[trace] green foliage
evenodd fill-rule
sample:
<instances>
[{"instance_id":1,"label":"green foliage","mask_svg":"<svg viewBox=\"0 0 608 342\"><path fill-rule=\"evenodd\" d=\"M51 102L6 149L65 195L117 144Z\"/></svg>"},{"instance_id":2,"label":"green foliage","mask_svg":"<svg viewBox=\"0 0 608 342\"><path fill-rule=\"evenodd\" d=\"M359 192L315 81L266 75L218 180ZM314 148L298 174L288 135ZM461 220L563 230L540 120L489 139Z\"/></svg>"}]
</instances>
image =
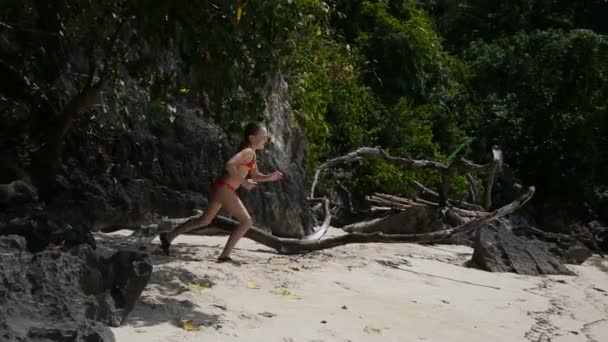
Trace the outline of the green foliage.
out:
<instances>
[{"instance_id":1,"label":"green foliage","mask_svg":"<svg viewBox=\"0 0 608 342\"><path fill-rule=\"evenodd\" d=\"M0 75L10 86L0 85L0 108L31 108L30 116L4 125L27 130L36 125L43 131L59 108L84 85L93 71L95 80L106 73L113 82L115 97L111 111L120 111L130 99L119 97L122 75L129 74L151 99L146 112L148 122L161 134L171 129L176 107L181 101L202 103L227 131L236 131L248 120L269 120L264 110L270 80L279 72L288 79L291 106L298 112L294 124L304 128L309 144L307 166L310 172L326 159L347 153L361 146L381 146L393 155L449 162L462 155L478 162L487 162L492 144L502 147L511 170L504 184L519 181L538 188L534 204L540 216L559 210L577 215L599 215L608 208L608 99L608 3L602 0L577 1L555 0L498 1L474 0L364 0L172 1L151 0L63 1L5 0L0 15L0 38L11 48L0 51ZM426 171L406 171L376 160L365 160L341 181L356 192L380 191L413 194L409 181L415 178L433 188L440 178ZM456 177L452 195L465 196L466 178ZM499 198L512 197L513 191L503 184Z\"/></svg>"},{"instance_id":2,"label":"green foliage","mask_svg":"<svg viewBox=\"0 0 608 342\"><path fill-rule=\"evenodd\" d=\"M455 51L466 49L472 41L481 40L488 42L523 31L543 30L553 28L570 30L580 28L590 29L602 34L608 33L608 23L605 19L608 12L608 3L603 0L571 1L567 0L512 0L498 1L476 0L436 0L421 2L434 18L440 34L445 38L446 46Z\"/></svg>"},{"instance_id":3,"label":"green foliage","mask_svg":"<svg viewBox=\"0 0 608 342\"><path fill-rule=\"evenodd\" d=\"M373 86L377 93L382 95L387 101L395 102L403 96L410 98L415 102L421 102L433 92L433 88L441 84L441 78L447 75L446 64L447 55L443 52L440 38L433 29L431 20L425 12L417 7L414 1L380 1L376 2L364 1L361 7L361 13L362 19L360 23L359 34L356 40L368 60L370 69L364 75L367 82Z\"/></svg>"},{"instance_id":4,"label":"green foliage","mask_svg":"<svg viewBox=\"0 0 608 342\"><path fill-rule=\"evenodd\" d=\"M466 54L477 71L474 83L475 89L487 112L483 124L486 129L480 133L487 141L504 146L512 164L526 183L537 185L541 190L536 197L538 205L551 206L554 198L562 198L561 203L553 203L558 207L578 207L579 215L588 209L576 204L581 202L591 207L589 194L595 186L607 184L604 176L608 170L607 142L608 76L608 38L586 30L548 30L528 33L522 32L489 44L477 44Z\"/></svg>"},{"instance_id":5,"label":"green foliage","mask_svg":"<svg viewBox=\"0 0 608 342\"><path fill-rule=\"evenodd\" d=\"M312 17L310 22L303 21L303 32L294 36L292 53L286 56L285 66L291 70L291 92L293 105L300 113L299 121L306 129L310 143L308 168L312 171L318 164L328 158L346 153L362 146L381 146L394 154L423 159L443 158L442 149L453 149L464 137L463 130L458 127L459 109L456 104L461 83L457 76L464 68L460 62L443 51L440 38L434 31L430 17L412 1L365 1L345 2L337 1L335 7L324 7L326 15ZM435 186L438 176L418 171L405 171L379 161L366 161L363 166L352 173L353 180L349 183L356 190L370 190L404 192L412 193L408 180L417 179Z\"/></svg>"},{"instance_id":6,"label":"green foliage","mask_svg":"<svg viewBox=\"0 0 608 342\"><path fill-rule=\"evenodd\" d=\"M607 66L606 37L592 31L576 29L584 26L606 33L605 24L596 17L606 5L597 1L573 4L566 1L501 3L482 1L336 1L330 12L330 22L322 39L298 40L295 44L309 65L294 63L292 70L298 71L292 92L296 109L300 109L311 144L310 167L327 158L347 152L361 145L380 145L393 154L449 162L459 156L469 156L479 162L488 161L492 144L497 144L505 150L508 163L525 184L535 184L539 189L535 204L542 217L542 208L562 202L578 215L599 210L605 181L598 175L607 173L606 152ZM377 161L367 161L353 175L352 187L363 189L381 189L385 191L408 192L408 179L419 179L432 186L439 181L435 175L406 172ZM354 72L346 81L333 79L328 64L346 59ZM465 194L466 182L464 176L455 179L453 192L457 195ZM459 53L450 55L443 46ZM324 18L314 25L327 25Z\"/></svg>"}]
</instances>

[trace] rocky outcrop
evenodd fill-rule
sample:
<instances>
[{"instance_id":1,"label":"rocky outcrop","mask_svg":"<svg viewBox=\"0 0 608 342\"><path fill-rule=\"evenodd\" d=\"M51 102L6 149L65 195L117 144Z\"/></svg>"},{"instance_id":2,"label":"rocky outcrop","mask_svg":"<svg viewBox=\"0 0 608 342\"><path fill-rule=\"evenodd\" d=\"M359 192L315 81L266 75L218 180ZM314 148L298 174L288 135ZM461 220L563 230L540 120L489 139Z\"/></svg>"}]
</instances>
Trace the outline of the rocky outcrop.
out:
<instances>
[{"instance_id":1,"label":"rocky outcrop","mask_svg":"<svg viewBox=\"0 0 608 342\"><path fill-rule=\"evenodd\" d=\"M306 199L309 191L307 185L305 171L303 167L306 153L306 139L302 130L295 125L296 119L288 101L288 85L281 76L277 75L273 80L267 103L267 111L270 118L268 128L272 138L269 148L260 153L259 167L263 171L281 170L286 176L280 182L261 184L252 192L243 194L245 204L251 212L257 225L266 226L274 235L298 238L312 233L312 216L310 205Z\"/></svg>"},{"instance_id":2,"label":"rocky outcrop","mask_svg":"<svg viewBox=\"0 0 608 342\"><path fill-rule=\"evenodd\" d=\"M130 98L124 104L125 108L116 112L100 114L88 113L79 120L68 136L64 152L64 161L59 183L62 188L57 190L53 202L65 207L78 208L95 230L134 226L155 222L162 216L183 217L191 215L193 209L204 209L208 197L209 187L216 178L224 174L226 162L236 150L242 139L237 133L228 133L208 115L206 111L191 100L175 98L171 104L151 103L145 90L127 78L121 92ZM261 171L279 169L286 175L281 183L263 183L250 193L239 189L240 195L254 218L255 225L282 236L299 237L311 232L310 209L305 197L307 192L305 172L303 168L306 142L302 130L294 125L295 118L287 100L287 84L278 74L271 83L267 102L267 126L274 140L265 151L260 151L258 163ZM115 98L109 97L107 105L113 107ZM157 119L167 114L171 116L166 120Z\"/></svg>"},{"instance_id":3,"label":"rocky outcrop","mask_svg":"<svg viewBox=\"0 0 608 342\"><path fill-rule=\"evenodd\" d=\"M87 342L114 342L114 337L110 330L100 322L97 322L90 317L95 306L93 298L84 294L80 286L80 275L85 263L80 259L69 254L58 251L45 251L34 255L27 251L24 237L2 236L0 240L0 252L2 256L0 263L0 340L8 342L68 341Z\"/></svg>"},{"instance_id":4,"label":"rocky outcrop","mask_svg":"<svg viewBox=\"0 0 608 342\"><path fill-rule=\"evenodd\" d=\"M90 72L89 56L79 49L65 51L44 80L31 80L48 86L48 92L19 94L27 89L20 74L8 79L11 85L2 90L11 96L0 96L0 195L0 208L35 200L35 190L26 184L35 184L42 201L51 207L80 212L87 223L95 230L130 227L157 222L162 216L177 217L189 216L194 209L203 209L207 201L209 186L225 172L225 163L241 143L240 127L248 120L261 120L267 125L276 142L259 154L259 166L265 170L281 169L287 177L279 184L261 184L251 193L242 194L257 226L282 236L299 237L311 232L312 225L306 195L308 188L303 166L306 150L306 143L302 128L296 125L293 111L289 104L287 83L280 74L265 73L255 76L256 82L248 83L233 74L234 70L218 70L214 61L194 62L189 54L184 55L179 43L170 43L162 49L155 49L156 44L142 37L141 44L125 46L128 56L108 80L102 91L102 101L84 101L63 125L53 126L61 112L76 98L83 88L82 74ZM18 38L3 32L0 41L11 47L11 56L18 58L27 51ZM61 148L51 149L62 156L55 174L56 161L40 163L50 140L58 141ZM0 67L0 73L12 74ZM124 29L130 35L137 31Z\"/></svg>"},{"instance_id":5,"label":"rocky outcrop","mask_svg":"<svg viewBox=\"0 0 608 342\"><path fill-rule=\"evenodd\" d=\"M569 264L581 264L592 256L592 250L575 237L567 235L544 232L529 226L519 226L511 229L514 234L529 241L534 242L540 247L552 254L564 263Z\"/></svg>"},{"instance_id":6,"label":"rocky outcrop","mask_svg":"<svg viewBox=\"0 0 608 342\"><path fill-rule=\"evenodd\" d=\"M82 221L82 216L69 210L63 211L55 211L49 210L41 205L32 204L28 205L13 207L0 212L0 235L19 235L25 238L28 250L33 253L36 253L46 249L50 242L61 242L66 249L83 244L88 244L95 249L95 241L88 228Z\"/></svg>"},{"instance_id":7,"label":"rocky outcrop","mask_svg":"<svg viewBox=\"0 0 608 342\"><path fill-rule=\"evenodd\" d=\"M546 246L539 242L527 240L519 237L503 227L498 227L492 223L477 230L473 246L474 250L472 258L472 263L481 269L493 272L512 272L527 275L558 274L573 275L573 272L568 269L558 258L546 250Z\"/></svg>"},{"instance_id":8,"label":"rocky outcrop","mask_svg":"<svg viewBox=\"0 0 608 342\"><path fill-rule=\"evenodd\" d=\"M0 313L0 341L86 341L105 342L114 341L113 335L105 325L118 326L125 320L151 277L152 266L146 255L135 251L121 250L106 258L97 254L94 248L94 242L87 227L61 223L43 211L32 209L30 216L13 218L8 222L0 220Z\"/></svg>"},{"instance_id":9,"label":"rocky outcrop","mask_svg":"<svg viewBox=\"0 0 608 342\"><path fill-rule=\"evenodd\" d=\"M70 254L79 258L84 261L81 271L80 281L82 292L86 295L91 296L95 300L88 304L89 314L88 318L116 327L121 325L133 309L137 301L150 279L153 267L146 254L129 250L121 250L116 252L108 258L101 257L87 245L82 245L77 248L70 250Z\"/></svg>"}]
</instances>

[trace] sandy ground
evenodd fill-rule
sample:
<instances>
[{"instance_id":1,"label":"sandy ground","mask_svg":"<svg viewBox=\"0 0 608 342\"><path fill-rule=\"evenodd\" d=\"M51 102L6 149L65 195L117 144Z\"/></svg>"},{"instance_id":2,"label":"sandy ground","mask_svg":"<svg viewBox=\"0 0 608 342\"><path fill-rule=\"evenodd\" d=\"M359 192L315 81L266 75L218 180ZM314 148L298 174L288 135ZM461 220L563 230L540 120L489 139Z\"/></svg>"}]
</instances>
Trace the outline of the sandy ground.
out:
<instances>
[{"instance_id":1,"label":"sandy ground","mask_svg":"<svg viewBox=\"0 0 608 342\"><path fill-rule=\"evenodd\" d=\"M536 342L589 341L608 342L608 261L595 256L582 266L571 266L578 276L529 277L512 274L489 273L464 266L473 250L459 246L438 246L428 247L411 244L355 244L300 256L282 256L263 246L245 239L240 242L233 254L234 258L247 263L239 266L214 262L227 237L180 236L174 243L174 257L153 254L154 271L152 279L126 324L113 330L118 342L195 341L437 341L497 342L532 341ZM98 244L114 248L123 244L127 230L109 234L97 234ZM183 321L190 321L195 331L184 330Z\"/></svg>"}]
</instances>

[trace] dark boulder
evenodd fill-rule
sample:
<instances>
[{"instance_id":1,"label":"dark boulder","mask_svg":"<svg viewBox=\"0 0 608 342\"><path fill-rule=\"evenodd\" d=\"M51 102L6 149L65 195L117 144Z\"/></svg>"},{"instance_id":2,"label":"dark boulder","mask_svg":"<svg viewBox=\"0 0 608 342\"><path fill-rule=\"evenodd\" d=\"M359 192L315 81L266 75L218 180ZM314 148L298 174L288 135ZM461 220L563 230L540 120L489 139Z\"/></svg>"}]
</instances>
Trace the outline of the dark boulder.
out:
<instances>
[{"instance_id":1,"label":"dark boulder","mask_svg":"<svg viewBox=\"0 0 608 342\"><path fill-rule=\"evenodd\" d=\"M561 260L564 264L581 264L592 256L592 251L587 246L577 239L575 237L562 234L557 234L541 231L532 227L526 226L512 227L512 232L518 236L527 240L535 242L541 248L543 248Z\"/></svg>"},{"instance_id":2,"label":"dark boulder","mask_svg":"<svg viewBox=\"0 0 608 342\"><path fill-rule=\"evenodd\" d=\"M71 248L83 244L87 244L95 248L95 241L89 229L78 216L67 211L49 211L41 206L29 205L25 205L7 209L7 210L0 212L0 235L18 235L24 237L27 243L27 247L30 252L35 253L42 251L52 242L62 243L65 248Z\"/></svg>"},{"instance_id":3,"label":"dark boulder","mask_svg":"<svg viewBox=\"0 0 608 342\"><path fill-rule=\"evenodd\" d=\"M558 274L572 275L575 274L565 266L559 258L548 252L543 244L537 241L531 241L517 236L507 229L492 224L481 227L477 230L473 246L474 250L472 258L472 264L484 270L494 272L512 272L527 275Z\"/></svg>"},{"instance_id":4,"label":"dark boulder","mask_svg":"<svg viewBox=\"0 0 608 342\"><path fill-rule=\"evenodd\" d=\"M0 261L0 341L44 341L109 342L114 341L113 335L106 325L117 326L124 321L151 277L152 266L146 255L135 251L119 251L107 258L100 257L90 244L80 244L71 248L45 249L34 254L29 251L24 237L20 236L0 236L0 253L3 257Z\"/></svg>"},{"instance_id":5,"label":"dark boulder","mask_svg":"<svg viewBox=\"0 0 608 342\"><path fill-rule=\"evenodd\" d=\"M84 294L80 285L80 277L84 262L77 257L58 251L44 251L34 255L27 250L25 239L19 236L0 236L0 253L4 256L0 260L0 340L8 342L43 342L54 341L87 342L111 342L115 340L113 334L105 325L90 318L90 309L93 298Z\"/></svg>"}]
</instances>

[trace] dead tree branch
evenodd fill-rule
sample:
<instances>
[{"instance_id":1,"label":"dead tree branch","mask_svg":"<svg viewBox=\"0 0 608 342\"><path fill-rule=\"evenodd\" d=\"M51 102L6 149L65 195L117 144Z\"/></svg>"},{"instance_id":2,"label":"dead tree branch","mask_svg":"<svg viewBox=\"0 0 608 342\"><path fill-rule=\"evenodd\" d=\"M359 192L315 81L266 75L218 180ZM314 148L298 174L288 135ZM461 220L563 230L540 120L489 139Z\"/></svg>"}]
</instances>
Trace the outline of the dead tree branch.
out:
<instances>
[{"instance_id":1,"label":"dead tree branch","mask_svg":"<svg viewBox=\"0 0 608 342\"><path fill-rule=\"evenodd\" d=\"M411 179L411 183L416 187L420 194L429 196L435 200L439 201L439 194L436 192L426 187L418 181L412 180ZM478 205L458 200L448 200L448 204L453 206L458 207L469 210L478 211L482 211L485 209Z\"/></svg>"},{"instance_id":2,"label":"dead tree branch","mask_svg":"<svg viewBox=\"0 0 608 342\"><path fill-rule=\"evenodd\" d=\"M326 233L330 226L331 218L330 203L329 199L325 198L309 198L308 201L317 201L322 202L325 212L325 217L323 222L321 226L313 233L303 238L303 240L318 240L322 238Z\"/></svg>"},{"instance_id":3,"label":"dead tree branch","mask_svg":"<svg viewBox=\"0 0 608 342\"><path fill-rule=\"evenodd\" d=\"M530 187L526 193L516 200L505 206L483 216L471 220L457 227L435 232L419 234L390 235L379 233L353 233L325 239L302 239L280 238L272 235L258 228L254 227L246 233L246 237L275 250L281 254L298 254L330 248L353 243L368 243L372 242L393 243L429 243L435 241L444 239L454 234L471 230L511 213L525 205L532 197L535 191L534 187ZM223 216L218 216L211 225L193 232L200 235L207 235L209 231L216 231L217 228L227 231L232 231L239 223Z\"/></svg>"},{"instance_id":4,"label":"dead tree branch","mask_svg":"<svg viewBox=\"0 0 608 342\"><path fill-rule=\"evenodd\" d=\"M484 206L486 210L490 209L492 205L492 190L495 182L495 178L496 172L502 169L503 159L502 151L495 146L492 151L493 155L493 161L486 165L489 165L490 169L487 173L488 174L488 178L484 196L485 200L485 204Z\"/></svg>"},{"instance_id":5,"label":"dead tree branch","mask_svg":"<svg viewBox=\"0 0 608 342\"><path fill-rule=\"evenodd\" d=\"M408 158L396 157L390 155L381 148L362 147L346 155L334 158L320 165L315 174L311 190L311 197L313 197L321 172L329 168L340 164L349 163L360 160L365 157L381 159L392 164L401 166L407 169L421 169L434 170L440 172L441 178L438 195L440 206L448 206L448 196L452 183L453 179L457 174L490 175L486 192L489 190L490 201L488 198L488 194L486 194L486 208L489 201L491 206L491 189L494 182L494 175L502 166L502 153L498 148L494 147L493 152L493 161L483 165L476 164L462 158L456 159L448 165L439 162L426 160L417 160Z\"/></svg>"}]
</instances>

